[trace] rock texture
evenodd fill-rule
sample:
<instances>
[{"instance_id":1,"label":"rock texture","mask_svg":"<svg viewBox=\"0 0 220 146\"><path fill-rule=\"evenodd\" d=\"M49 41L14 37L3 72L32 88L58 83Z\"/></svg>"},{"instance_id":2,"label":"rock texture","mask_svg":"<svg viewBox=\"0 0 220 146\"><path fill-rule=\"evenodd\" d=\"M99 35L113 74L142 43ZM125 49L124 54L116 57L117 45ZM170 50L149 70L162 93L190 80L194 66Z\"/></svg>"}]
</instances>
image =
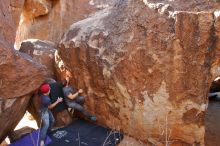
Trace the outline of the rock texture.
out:
<instances>
[{"instance_id":1,"label":"rock texture","mask_svg":"<svg viewBox=\"0 0 220 146\"><path fill-rule=\"evenodd\" d=\"M13 45L15 40L16 29L19 21L19 17L23 6L24 1L21 0L15 1L2 0L0 4L0 10L1 8L0 17L1 21L0 22L0 79L0 126L0 143L6 137L8 133L12 131L22 117L27 107L30 98L32 94L39 86L44 79L47 74L46 69L41 65L36 63L29 57L22 53L18 52L13 49Z\"/></svg>"},{"instance_id":2,"label":"rock texture","mask_svg":"<svg viewBox=\"0 0 220 146\"><path fill-rule=\"evenodd\" d=\"M27 16L25 17L28 17L34 18L45 15L49 13L52 7L52 1L48 0L26 0L24 6L24 10L22 10L26 12L24 13L29 15Z\"/></svg>"},{"instance_id":3,"label":"rock texture","mask_svg":"<svg viewBox=\"0 0 220 146\"><path fill-rule=\"evenodd\" d=\"M220 73L216 71L219 65L219 59L214 57L216 52L219 50L216 46L216 34L218 31L214 14L214 10L220 3L205 0L200 3L196 1L189 2L177 1L144 0L140 1L124 0L117 3L114 7L105 9L84 20L78 22L72 25L69 30L64 36L59 46L59 51L57 55L57 68L61 78L65 77L65 71L71 72L71 84L78 88L83 88L89 97L87 100L87 109L98 116L98 122L116 129L120 129L131 136L141 140L155 143L175 145L204 145L204 112L206 108L206 96L214 76L219 75Z\"/></svg>"},{"instance_id":4,"label":"rock texture","mask_svg":"<svg viewBox=\"0 0 220 146\"><path fill-rule=\"evenodd\" d=\"M0 124L3 126L0 126L0 132L1 130L0 136L0 140L1 142L5 139L8 134L12 132L23 116L25 112L30 99L31 95L25 95L25 96L9 99L5 99L1 97L0 100Z\"/></svg>"},{"instance_id":5,"label":"rock texture","mask_svg":"<svg viewBox=\"0 0 220 146\"><path fill-rule=\"evenodd\" d=\"M3 46L4 47L0 47L1 54L0 58L1 62L0 66L1 70L0 75L0 85L1 98L12 98L24 96L37 89L40 84L42 83L45 78L46 74L47 76L46 68L45 68L41 65L36 63L32 61L30 57L26 55L15 51L9 48L7 48Z\"/></svg>"},{"instance_id":6,"label":"rock texture","mask_svg":"<svg viewBox=\"0 0 220 146\"><path fill-rule=\"evenodd\" d=\"M41 117L39 113L40 103L39 97L40 98L38 93L39 91L38 92L36 91L32 96L32 98L31 98L28 106L26 110L32 115L38 126L39 128L41 123Z\"/></svg>"},{"instance_id":7,"label":"rock texture","mask_svg":"<svg viewBox=\"0 0 220 146\"><path fill-rule=\"evenodd\" d=\"M69 27L73 23L86 18L92 13L104 8L108 7L114 4L116 0L76 0L72 1L66 0L26 0L23 11L21 17L20 24L17 31L16 44L17 48L19 48L21 42L26 39L35 38L45 40L49 40L58 43L60 39L63 34Z\"/></svg>"},{"instance_id":8,"label":"rock texture","mask_svg":"<svg viewBox=\"0 0 220 146\"><path fill-rule=\"evenodd\" d=\"M31 39L23 41L19 50L19 51L27 54L31 56L35 62L37 62L45 66L47 69L49 73L50 77L55 79L56 78L55 73L55 61L54 56L56 49L56 47L54 43L49 41L45 41L36 39Z\"/></svg>"},{"instance_id":9,"label":"rock texture","mask_svg":"<svg viewBox=\"0 0 220 146\"><path fill-rule=\"evenodd\" d=\"M1 0L0 9L1 9L0 16L1 21L0 22L0 40L1 45L13 47L13 44L15 39L15 35L16 29L18 25L20 20L20 16L24 2L24 0L10 1L5 0Z\"/></svg>"}]
</instances>

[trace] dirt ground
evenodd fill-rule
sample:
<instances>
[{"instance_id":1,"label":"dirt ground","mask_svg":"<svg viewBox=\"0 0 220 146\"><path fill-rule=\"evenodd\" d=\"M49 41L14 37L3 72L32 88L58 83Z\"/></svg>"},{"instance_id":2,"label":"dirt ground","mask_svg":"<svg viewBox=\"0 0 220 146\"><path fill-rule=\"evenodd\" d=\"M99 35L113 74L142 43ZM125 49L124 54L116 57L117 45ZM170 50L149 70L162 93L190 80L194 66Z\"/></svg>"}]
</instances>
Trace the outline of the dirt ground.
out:
<instances>
[{"instance_id":1,"label":"dirt ground","mask_svg":"<svg viewBox=\"0 0 220 146\"><path fill-rule=\"evenodd\" d=\"M205 146L220 146L220 101L210 101L208 107L207 113L205 119L206 132L205 135Z\"/></svg>"},{"instance_id":2,"label":"dirt ground","mask_svg":"<svg viewBox=\"0 0 220 146\"><path fill-rule=\"evenodd\" d=\"M146 145L139 141L135 139L128 136L124 136L123 140L122 140L118 146L146 146Z\"/></svg>"}]
</instances>

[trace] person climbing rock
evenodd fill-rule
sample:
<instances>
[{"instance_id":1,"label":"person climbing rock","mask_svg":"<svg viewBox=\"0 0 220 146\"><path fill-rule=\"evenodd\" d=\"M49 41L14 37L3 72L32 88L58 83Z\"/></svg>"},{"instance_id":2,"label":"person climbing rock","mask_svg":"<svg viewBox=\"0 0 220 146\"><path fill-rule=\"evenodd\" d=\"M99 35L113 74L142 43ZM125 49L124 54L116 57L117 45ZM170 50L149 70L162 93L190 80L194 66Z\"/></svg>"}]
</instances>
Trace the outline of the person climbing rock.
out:
<instances>
[{"instance_id":1,"label":"person climbing rock","mask_svg":"<svg viewBox=\"0 0 220 146\"><path fill-rule=\"evenodd\" d=\"M54 118L52 113L51 113L50 109L54 108L58 103L62 102L63 99L59 97L54 103L51 103L51 101L49 97L50 89L50 88L49 84L44 84L40 86L40 90L41 94L40 99L41 102L40 107L40 111L42 122L42 126L40 130L40 146L44 146L44 143L46 136L48 130L51 130L52 127L54 122Z\"/></svg>"},{"instance_id":2,"label":"person climbing rock","mask_svg":"<svg viewBox=\"0 0 220 146\"><path fill-rule=\"evenodd\" d=\"M63 89L62 82L59 82L51 78L49 78L45 80L45 83L49 84L51 90L50 91L49 97L50 97L52 103L56 101L58 97L62 97L62 98L64 97L62 87ZM52 113L56 114L57 113L62 111L63 110L68 108L66 104L64 103L66 102L59 102L61 103L57 104L55 108L51 109Z\"/></svg>"},{"instance_id":3,"label":"person climbing rock","mask_svg":"<svg viewBox=\"0 0 220 146\"><path fill-rule=\"evenodd\" d=\"M90 120L92 121L96 121L97 120L96 116L95 116L91 114L87 111L84 109L83 105L85 101L85 97L79 95L84 92L82 91L84 90L80 89L77 91L71 86L69 84L69 77L67 76L65 80L64 78L62 85L63 83L63 88L64 100L65 100L68 107L74 109L78 110L80 112L84 115Z\"/></svg>"}]
</instances>

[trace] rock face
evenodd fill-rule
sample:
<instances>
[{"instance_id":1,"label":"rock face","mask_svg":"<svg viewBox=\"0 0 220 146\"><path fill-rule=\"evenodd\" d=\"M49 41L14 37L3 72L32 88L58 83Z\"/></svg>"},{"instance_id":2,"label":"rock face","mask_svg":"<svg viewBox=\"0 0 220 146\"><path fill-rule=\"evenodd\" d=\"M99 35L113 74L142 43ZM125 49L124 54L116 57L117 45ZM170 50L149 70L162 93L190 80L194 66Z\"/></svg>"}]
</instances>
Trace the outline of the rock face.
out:
<instances>
[{"instance_id":1,"label":"rock face","mask_svg":"<svg viewBox=\"0 0 220 146\"><path fill-rule=\"evenodd\" d=\"M9 99L2 99L1 97L0 108L1 108L0 113L0 124L3 126L0 126L1 133L0 134L0 141L2 142L7 135L7 134L11 133L19 122L20 120L23 116L25 112L30 99L31 95L27 95L25 96Z\"/></svg>"},{"instance_id":2,"label":"rock face","mask_svg":"<svg viewBox=\"0 0 220 146\"><path fill-rule=\"evenodd\" d=\"M5 46L10 46L12 49L15 39L15 35L16 29L18 25L20 18L20 16L24 2L24 0L11 1L3 0L2 0L0 6L1 11L0 16L1 21L0 22L0 38L1 42L0 43Z\"/></svg>"},{"instance_id":3,"label":"rock face","mask_svg":"<svg viewBox=\"0 0 220 146\"><path fill-rule=\"evenodd\" d=\"M29 55L33 58L33 60L45 66L47 69L49 73L49 74L52 78L56 78L55 75L55 61L54 56L56 49L56 47L54 43L49 41L45 41L36 39L31 39L23 41L19 50L21 52L25 53Z\"/></svg>"},{"instance_id":4,"label":"rock face","mask_svg":"<svg viewBox=\"0 0 220 146\"><path fill-rule=\"evenodd\" d=\"M29 102L29 100L32 94L39 86L44 80L47 73L45 68L39 64L33 62L30 57L13 49L13 45L15 40L16 29L19 21L19 17L23 6L24 1L20 0L16 1L11 1L3 0L0 6L2 11L0 14L0 66L0 100L0 142L6 137L9 132L13 130L19 121L23 116Z\"/></svg>"},{"instance_id":5,"label":"rock face","mask_svg":"<svg viewBox=\"0 0 220 146\"><path fill-rule=\"evenodd\" d=\"M58 43L60 39L63 34L69 27L73 23L86 18L92 13L96 11L110 6L114 4L116 0L76 0L72 1L66 0L44 0L38 1L40 0L26 0L25 3L20 22L17 32L16 41L16 45L18 49L21 42L26 39L35 38L45 40L49 40Z\"/></svg>"},{"instance_id":6,"label":"rock face","mask_svg":"<svg viewBox=\"0 0 220 146\"><path fill-rule=\"evenodd\" d=\"M28 94L38 88L38 87L43 81L44 80L47 73L45 68L39 64L33 62L30 57L15 51L9 48L4 48L0 47L1 54L0 58L1 62L0 67L1 70L0 75L0 90L1 94L0 97L3 98L11 98L20 97Z\"/></svg>"},{"instance_id":7,"label":"rock face","mask_svg":"<svg viewBox=\"0 0 220 146\"><path fill-rule=\"evenodd\" d=\"M65 76L65 70L72 74L71 84L78 88L83 88L88 96L86 103L89 111L97 115L99 123L121 130L135 138L152 143L156 143L178 145L204 145L204 112L206 108L206 96L214 76L219 75L220 73L216 71L220 65L219 59L214 57L216 52L220 50L216 45L216 34L218 31L213 11L205 11L208 10L214 10L219 3L204 0L200 6L193 2L189 4L182 1L163 1L155 0L149 1L145 0L141 1L124 0L117 3L114 7L105 9L84 20L78 22L72 25L60 43L57 56L57 67L61 79Z\"/></svg>"},{"instance_id":8,"label":"rock face","mask_svg":"<svg viewBox=\"0 0 220 146\"><path fill-rule=\"evenodd\" d=\"M27 16L34 18L48 14L50 11L52 6L52 2L49 0L26 0L25 3L24 7L24 11L30 15Z\"/></svg>"}]
</instances>

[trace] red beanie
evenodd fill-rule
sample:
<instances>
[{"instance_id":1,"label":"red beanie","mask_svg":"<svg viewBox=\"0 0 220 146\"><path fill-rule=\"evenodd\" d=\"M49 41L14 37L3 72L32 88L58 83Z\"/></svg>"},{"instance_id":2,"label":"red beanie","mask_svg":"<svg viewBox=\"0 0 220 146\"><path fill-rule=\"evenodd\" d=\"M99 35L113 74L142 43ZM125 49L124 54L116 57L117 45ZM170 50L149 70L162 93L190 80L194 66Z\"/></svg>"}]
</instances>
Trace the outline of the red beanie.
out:
<instances>
[{"instance_id":1,"label":"red beanie","mask_svg":"<svg viewBox=\"0 0 220 146\"><path fill-rule=\"evenodd\" d=\"M42 94L48 93L50 91L50 87L49 84L43 84L42 86L41 84L40 90Z\"/></svg>"}]
</instances>

